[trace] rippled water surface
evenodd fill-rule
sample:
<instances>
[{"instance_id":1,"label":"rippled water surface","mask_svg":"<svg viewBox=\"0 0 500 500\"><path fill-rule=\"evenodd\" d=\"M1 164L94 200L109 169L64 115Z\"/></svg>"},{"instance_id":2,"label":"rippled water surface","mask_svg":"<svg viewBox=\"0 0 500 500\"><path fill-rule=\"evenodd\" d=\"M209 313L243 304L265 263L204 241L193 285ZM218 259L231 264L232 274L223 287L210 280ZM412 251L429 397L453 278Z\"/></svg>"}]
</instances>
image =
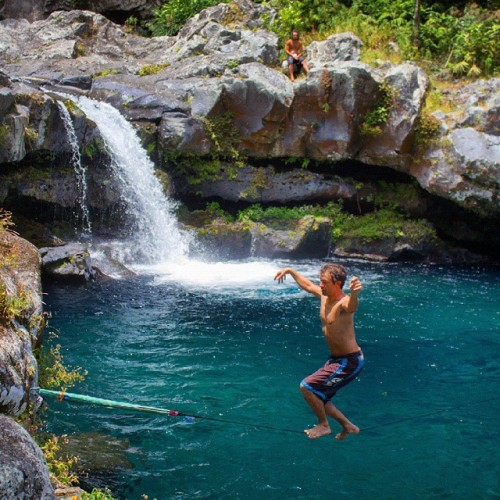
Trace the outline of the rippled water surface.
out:
<instances>
[{"instance_id":1,"label":"rippled water surface","mask_svg":"<svg viewBox=\"0 0 500 500\"><path fill-rule=\"evenodd\" d=\"M45 300L67 364L86 368L89 376L71 392L170 409L239 423L196 418L192 424L179 417L152 415L48 399L50 431L69 434L96 433L124 441L129 467L120 466L94 472L100 480L104 477L117 498L138 499L145 493L150 499L205 498L302 498L306 499L345 498L500 498L499 477L498 385L499 377L500 274L493 270L346 263L349 273L358 275L365 286L356 320L358 340L366 356L365 370L357 380L339 392L335 402L363 431L341 443L330 436L310 441L301 431L315 422L298 389L300 380L323 364L328 352L319 327L318 300L300 291L291 279L281 286L272 279L281 262L253 263L170 266L144 269L137 278L92 285L85 289L49 286ZM315 279L321 262L295 262L297 270Z\"/></svg>"}]
</instances>

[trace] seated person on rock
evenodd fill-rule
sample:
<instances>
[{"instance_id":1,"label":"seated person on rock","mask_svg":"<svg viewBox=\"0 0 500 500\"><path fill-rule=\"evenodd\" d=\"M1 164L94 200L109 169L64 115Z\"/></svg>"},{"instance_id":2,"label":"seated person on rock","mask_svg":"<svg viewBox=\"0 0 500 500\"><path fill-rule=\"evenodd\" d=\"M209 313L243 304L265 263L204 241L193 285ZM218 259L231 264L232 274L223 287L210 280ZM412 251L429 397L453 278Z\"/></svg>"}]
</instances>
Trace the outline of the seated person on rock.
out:
<instances>
[{"instance_id":1,"label":"seated person on rock","mask_svg":"<svg viewBox=\"0 0 500 500\"><path fill-rule=\"evenodd\" d=\"M286 41L285 47L285 51L287 55L287 58L289 74L291 80L294 81L296 76L300 71L302 67L305 70L307 75L309 74L310 70L308 65L303 55L303 47L301 42L299 39L299 34L297 30L293 30L291 34L291 38Z\"/></svg>"}]
</instances>

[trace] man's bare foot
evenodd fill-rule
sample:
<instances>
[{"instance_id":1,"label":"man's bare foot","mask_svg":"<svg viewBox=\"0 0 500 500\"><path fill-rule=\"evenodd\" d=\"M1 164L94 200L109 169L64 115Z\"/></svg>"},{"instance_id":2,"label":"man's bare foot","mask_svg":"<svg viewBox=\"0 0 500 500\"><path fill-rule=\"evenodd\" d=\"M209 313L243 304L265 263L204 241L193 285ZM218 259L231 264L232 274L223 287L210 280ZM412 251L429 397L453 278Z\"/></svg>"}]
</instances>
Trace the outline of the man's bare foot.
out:
<instances>
[{"instance_id":1,"label":"man's bare foot","mask_svg":"<svg viewBox=\"0 0 500 500\"><path fill-rule=\"evenodd\" d=\"M339 433L336 435L336 439L339 440L343 440L350 434L357 434L361 431L358 427L353 424L349 424L349 425L344 426L343 430Z\"/></svg>"},{"instance_id":2,"label":"man's bare foot","mask_svg":"<svg viewBox=\"0 0 500 500\"><path fill-rule=\"evenodd\" d=\"M323 425L319 424L317 425L311 429L307 429L304 431L309 438L313 439L321 437L325 435L331 434L331 430L329 426L327 425Z\"/></svg>"}]
</instances>

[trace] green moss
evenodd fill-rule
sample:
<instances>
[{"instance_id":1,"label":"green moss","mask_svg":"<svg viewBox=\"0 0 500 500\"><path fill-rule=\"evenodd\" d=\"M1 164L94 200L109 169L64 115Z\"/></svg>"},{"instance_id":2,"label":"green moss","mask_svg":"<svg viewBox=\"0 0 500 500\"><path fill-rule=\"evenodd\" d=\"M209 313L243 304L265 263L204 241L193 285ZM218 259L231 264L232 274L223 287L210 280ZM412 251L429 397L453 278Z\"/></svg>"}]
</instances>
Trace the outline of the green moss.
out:
<instances>
[{"instance_id":1,"label":"green moss","mask_svg":"<svg viewBox=\"0 0 500 500\"><path fill-rule=\"evenodd\" d=\"M35 145L38 139L38 131L31 127L25 127L24 130L25 138L27 143L32 147Z\"/></svg>"},{"instance_id":2,"label":"green moss","mask_svg":"<svg viewBox=\"0 0 500 500\"><path fill-rule=\"evenodd\" d=\"M81 57L86 55L86 48L85 44L81 41L77 41L75 45L74 54L75 58Z\"/></svg>"},{"instance_id":3,"label":"green moss","mask_svg":"<svg viewBox=\"0 0 500 500\"><path fill-rule=\"evenodd\" d=\"M206 133L213 143L215 148L215 154L220 158L229 159L235 162L240 162L243 160L238 150L238 146L241 140L240 134L234 125L232 116L230 112L226 111L213 117L199 117L204 125Z\"/></svg>"},{"instance_id":4,"label":"green moss","mask_svg":"<svg viewBox=\"0 0 500 500\"><path fill-rule=\"evenodd\" d=\"M414 184L390 183L383 181L379 181L377 184L377 192L373 201L376 208L379 209L385 208L395 211L405 211L404 207L417 205L420 197L418 188Z\"/></svg>"},{"instance_id":5,"label":"green moss","mask_svg":"<svg viewBox=\"0 0 500 500\"><path fill-rule=\"evenodd\" d=\"M137 72L138 76L143 76L152 75L157 73L161 71L170 65L169 63L162 63L160 64L151 64L142 66Z\"/></svg>"},{"instance_id":6,"label":"green moss","mask_svg":"<svg viewBox=\"0 0 500 500\"><path fill-rule=\"evenodd\" d=\"M241 192L242 198L256 198L261 191L269 188L270 176L272 179L272 175L268 175L265 170L261 169L257 169L252 177L249 187Z\"/></svg>"},{"instance_id":7,"label":"green moss","mask_svg":"<svg viewBox=\"0 0 500 500\"><path fill-rule=\"evenodd\" d=\"M342 246L341 240L357 240L360 243L368 243L389 238L401 239L406 242L415 243L428 239L435 238L436 234L432 226L424 220L417 220L409 219L400 213L387 209L382 209L371 213L356 217L352 216L346 219L341 226L337 236L340 240L338 244Z\"/></svg>"},{"instance_id":8,"label":"green moss","mask_svg":"<svg viewBox=\"0 0 500 500\"><path fill-rule=\"evenodd\" d=\"M160 169L155 169L155 175L159 181L162 187L163 192L165 193L169 193L171 188L170 178L168 174L162 170Z\"/></svg>"},{"instance_id":9,"label":"green moss","mask_svg":"<svg viewBox=\"0 0 500 500\"><path fill-rule=\"evenodd\" d=\"M2 124L4 125L0 125L0 148L5 148L8 144L10 137L11 133L11 129L10 128L7 124Z\"/></svg>"},{"instance_id":10,"label":"green moss","mask_svg":"<svg viewBox=\"0 0 500 500\"><path fill-rule=\"evenodd\" d=\"M417 119L414 140L414 148L416 152L424 150L431 145L436 143L441 134L441 122L437 119L427 113L422 113Z\"/></svg>"},{"instance_id":11,"label":"green moss","mask_svg":"<svg viewBox=\"0 0 500 500\"><path fill-rule=\"evenodd\" d=\"M312 216L318 221L328 217L332 221L334 227L340 226L348 216L342 209L341 204L331 202L325 206L315 205L305 205L294 207L271 206L264 208L259 204L255 204L245 209L238 212L237 217L240 222L263 223L270 227L279 228L287 228L291 227L300 219L306 216Z\"/></svg>"},{"instance_id":12,"label":"green moss","mask_svg":"<svg viewBox=\"0 0 500 500\"><path fill-rule=\"evenodd\" d=\"M383 126L386 124L393 106L393 99L394 89L386 83L382 83L379 87L379 92L369 111L366 113L360 126L360 133L365 136L377 136L381 134Z\"/></svg>"},{"instance_id":13,"label":"green moss","mask_svg":"<svg viewBox=\"0 0 500 500\"><path fill-rule=\"evenodd\" d=\"M101 139L97 138L93 142L86 144L83 148L83 155L87 157L88 159L93 160L97 154L107 154L107 150L105 144Z\"/></svg>"},{"instance_id":14,"label":"green moss","mask_svg":"<svg viewBox=\"0 0 500 500\"><path fill-rule=\"evenodd\" d=\"M105 69L93 74L93 77L96 78L119 74L119 71L116 69L111 68L109 69Z\"/></svg>"},{"instance_id":15,"label":"green moss","mask_svg":"<svg viewBox=\"0 0 500 500\"><path fill-rule=\"evenodd\" d=\"M84 114L82 111L76 104L72 99L64 99L63 102L64 106L65 106L69 113L75 116L83 116Z\"/></svg>"},{"instance_id":16,"label":"green moss","mask_svg":"<svg viewBox=\"0 0 500 500\"><path fill-rule=\"evenodd\" d=\"M222 165L220 160L216 158L199 157L191 154L185 155L181 155L176 152L170 152L162 151L161 155L163 162L171 168L183 174L190 185L198 185L206 181L211 181L220 179L222 174Z\"/></svg>"}]
</instances>

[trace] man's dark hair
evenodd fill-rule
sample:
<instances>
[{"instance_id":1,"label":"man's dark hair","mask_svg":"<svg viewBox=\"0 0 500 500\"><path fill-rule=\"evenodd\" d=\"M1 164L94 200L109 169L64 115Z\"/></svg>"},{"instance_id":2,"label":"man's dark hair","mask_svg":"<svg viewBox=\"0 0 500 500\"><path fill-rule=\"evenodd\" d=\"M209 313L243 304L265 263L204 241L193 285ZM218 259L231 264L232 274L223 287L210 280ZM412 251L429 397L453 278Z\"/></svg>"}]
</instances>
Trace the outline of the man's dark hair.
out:
<instances>
[{"instance_id":1,"label":"man's dark hair","mask_svg":"<svg viewBox=\"0 0 500 500\"><path fill-rule=\"evenodd\" d=\"M294 33L297 33L299 36L299 33L297 29L292 29L291 34L292 37Z\"/></svg>"},{"instance_id":2,"label":"man's dark hair","mask_svg":"<svg viewBox=\"0 0 500 500\"><path fill-rule=\"evenodd\" d=\"M327 263L321 268L320 275L327 273L331 276L333 284L340 280L341 284L341 288L343 287L347 277L347 274L345 268L339 264Z\"/></svg>"}]
</instances>

